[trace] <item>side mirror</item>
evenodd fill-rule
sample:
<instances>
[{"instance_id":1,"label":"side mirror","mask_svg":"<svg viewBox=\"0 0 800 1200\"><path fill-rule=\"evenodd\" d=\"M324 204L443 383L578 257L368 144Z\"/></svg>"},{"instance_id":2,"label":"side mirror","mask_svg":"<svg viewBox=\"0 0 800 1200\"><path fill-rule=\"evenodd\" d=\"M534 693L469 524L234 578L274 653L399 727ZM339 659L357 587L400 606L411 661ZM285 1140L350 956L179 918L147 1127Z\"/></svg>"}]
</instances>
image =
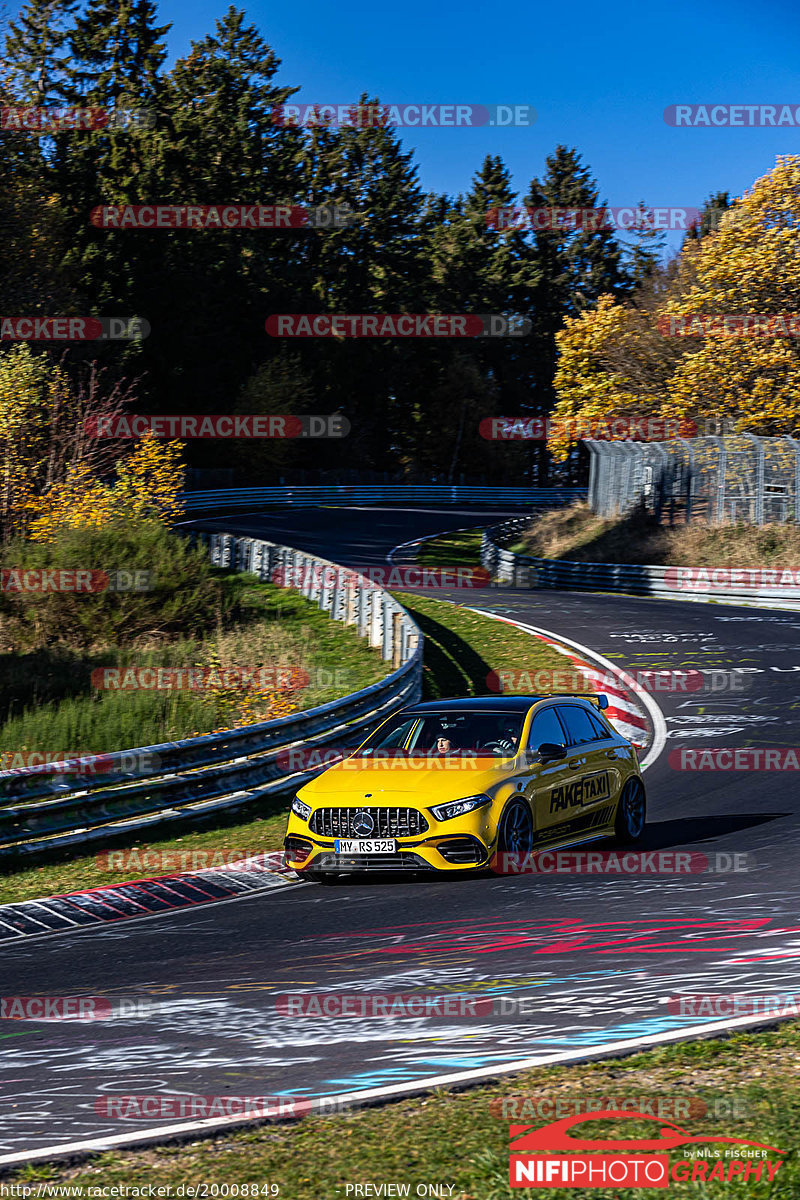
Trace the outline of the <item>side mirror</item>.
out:
<instances>
[{"instance_id":1,"label":"side mirror","mask_svg":"<svg viewBox=\"0 0 800 1200\"><path fill-rule=\"evenodd\" d=\"M536 752L536 757L542 762L556 761L565 758L567 753L565 745L550 743L542 743Z\"/></svg>"}]
</instances>

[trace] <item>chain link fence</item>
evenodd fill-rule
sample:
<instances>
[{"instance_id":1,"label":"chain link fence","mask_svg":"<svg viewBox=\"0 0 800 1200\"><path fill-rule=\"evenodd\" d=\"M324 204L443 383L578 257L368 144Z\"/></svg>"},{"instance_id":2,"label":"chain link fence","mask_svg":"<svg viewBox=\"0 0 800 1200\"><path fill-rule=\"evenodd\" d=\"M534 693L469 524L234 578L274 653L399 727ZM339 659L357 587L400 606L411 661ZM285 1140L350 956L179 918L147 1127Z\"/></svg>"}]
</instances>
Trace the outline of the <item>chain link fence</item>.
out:
<instances>
[{"instance_id":1,"label":"chain link fence","mask_svg":"<svg viewBox=\"0 0 800 1200\"><path fill-rule=\"evenodd\" d=\"M789 437L760 437L747 433L656 442L603 442L589 439L584 443L590 452L589 506L598 516L623 517L640 506L669 525L702 521L714 524L742 521L758 525L800 521L800 440Z\"/></svg>"}]
</instances>

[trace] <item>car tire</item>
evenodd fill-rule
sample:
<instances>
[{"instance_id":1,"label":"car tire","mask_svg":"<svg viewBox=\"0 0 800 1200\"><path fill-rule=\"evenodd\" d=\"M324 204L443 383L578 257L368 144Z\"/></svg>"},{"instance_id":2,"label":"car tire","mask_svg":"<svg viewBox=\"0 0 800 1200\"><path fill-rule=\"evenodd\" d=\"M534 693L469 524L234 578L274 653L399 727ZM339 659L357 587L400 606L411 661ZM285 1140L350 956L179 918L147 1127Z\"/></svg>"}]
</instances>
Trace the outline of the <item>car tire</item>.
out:
<instances>
[{"instance_id":1,"label":"car tire","mask_svg":"<svg viewBox=\"0 0 800 1200\"><path fill-rule=\"evenodd\" d=\"M492 859L492 871L496 874L516 873L506 871L505 855L517 855L521 857L533 852L535 839L532 813L528 804L520 798L516 798L505 807L501 815L498 828L496 852Z\"/></svg>"},{"instance_id":2,"label":"car tire","mask_svg":"<svg viewBox=\"0 0 800 1200\"><path fill-rule=\"evenodd\" d=\"M616 840L623 845L631 845L639 842L644 832L646 821L646 797L643 783L637 778L631 778L624 785L618 806L614 827Z\"/></svg>"},{"instance_id":3,"label":"car tire","mask_svg":"<svg viewBox=\"0 0 800 1200\"><path fill-rule=\"evenodd\" d=\"M335 883L338 879L338 875L332 872L310 870L303 872L301 878L308 881L325 885L330 885Z\"/></svg>"}]
</instances>

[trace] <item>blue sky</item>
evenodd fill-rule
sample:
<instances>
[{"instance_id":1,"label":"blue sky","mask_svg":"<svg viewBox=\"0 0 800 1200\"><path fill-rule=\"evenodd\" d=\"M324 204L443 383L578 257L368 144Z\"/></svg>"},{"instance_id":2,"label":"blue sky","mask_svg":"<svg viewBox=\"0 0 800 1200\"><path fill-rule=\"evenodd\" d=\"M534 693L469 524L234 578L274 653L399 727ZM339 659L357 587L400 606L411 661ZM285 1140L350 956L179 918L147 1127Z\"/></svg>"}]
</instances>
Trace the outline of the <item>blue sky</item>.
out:
<instances>
[{"instance_id":1,"label":"blue sky","mask_svg":"<svg viewBox=\"0 0 800 1200\"><path fill-rule=\"evenodd\" d=\"M799 152L800 128L673 129L665 124L662 110L672 103L800 103L800 73L797 56L800 9L790 0L770 0L762 7L736 0L657 4L576 0L542 4L440 3L383 4L358 0L334 4L315 0L278 4L252 0L239 4L282 60L278 83L301 87L298 102L349 103L365 91L388 103L525 103L535 106L539 119L531 128L401 130L403 145L414 149L423 188L453 193L466 189L486 153L500 153L513 175L515 186L524 193L532 176L543 171L545 156L560 142L577 147L600 185L601 197L611 205L635 204L642 197L650 206L700 206L712 190L727 190L736 196L772 167L778 154ZM213 26L228 0L160 0L159 19L174 22L169 41L171 57L184 53Z\"/></svg>"}]
</instances>

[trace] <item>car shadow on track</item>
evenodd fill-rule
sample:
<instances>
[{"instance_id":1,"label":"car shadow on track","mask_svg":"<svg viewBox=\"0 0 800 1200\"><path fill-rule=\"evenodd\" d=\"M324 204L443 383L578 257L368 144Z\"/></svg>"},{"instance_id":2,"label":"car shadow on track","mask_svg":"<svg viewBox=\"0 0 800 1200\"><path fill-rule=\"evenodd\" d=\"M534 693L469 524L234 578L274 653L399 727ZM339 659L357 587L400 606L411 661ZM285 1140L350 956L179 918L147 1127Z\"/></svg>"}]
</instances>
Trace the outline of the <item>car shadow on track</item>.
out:
<instances>
[{"instance_id":1,"label":"car shadow on track","mask_svg":"<svg viewBox=\"0 0 800 1200\"><path fill-rule=\"evenodd\" d=\"M729 815L706 815L701 817L677 818L672 820L648 822L643 837L635 848L648 851L667 849L681 849L692 843L718 841L721 837L751 829L791 815L785 812L760 812Z\"/></svg>"},{"instance_id":2,"label":"car shadow on track","mask_svg":"<svg viewBox=\"0 0 800 1200\"><path fill-rule=\"evenodd\" d=\"M650 853L663 850L680 851L693 844L715 842L724 836L752 829L790 815L784 812L774 812L685 818L649 823L641 840L636 846L621 846L612 838L565 848L566 852L582 851L629 853L634 852ZM325 881L325 885L338 887L353 886L364 887L408 883L420 884L463 883L475 883L481 880L529 876L538 872L512 871L500 876L485 868L467 872L432 872L389 871L355 874L331 874Z\"/></svg>"}]
</instances>

